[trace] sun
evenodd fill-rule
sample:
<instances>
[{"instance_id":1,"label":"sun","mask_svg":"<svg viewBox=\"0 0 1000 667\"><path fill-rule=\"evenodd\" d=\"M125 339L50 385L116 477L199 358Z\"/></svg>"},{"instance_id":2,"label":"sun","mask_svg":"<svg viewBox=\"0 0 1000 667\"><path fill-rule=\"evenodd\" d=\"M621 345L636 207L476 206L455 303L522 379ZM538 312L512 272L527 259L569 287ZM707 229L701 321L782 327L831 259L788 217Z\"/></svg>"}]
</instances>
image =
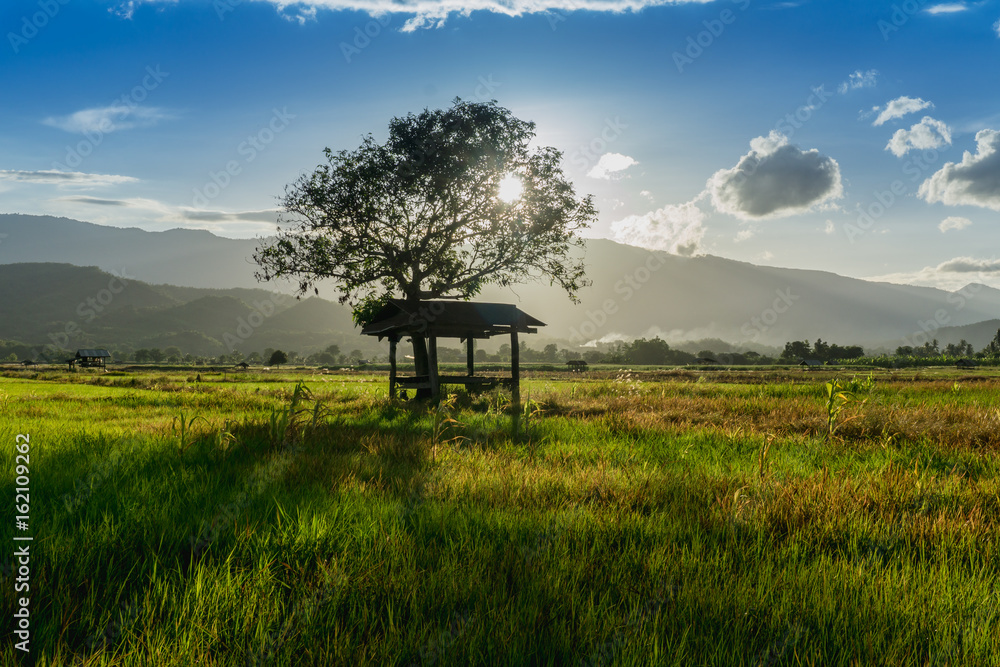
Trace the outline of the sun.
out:
<instances>
[{"instance_id":1,"label":"sun","mask_svg":"<svg viewBox=\"0 0 1000 667\"><path fill-rule=\"evenodd\" d=\"M513 174L508 174L500 181L498 191L498 198L503 201L509 204L515 202L521 196L523 189L522 183L519 178Z\"/></svg>"}]
</instances>

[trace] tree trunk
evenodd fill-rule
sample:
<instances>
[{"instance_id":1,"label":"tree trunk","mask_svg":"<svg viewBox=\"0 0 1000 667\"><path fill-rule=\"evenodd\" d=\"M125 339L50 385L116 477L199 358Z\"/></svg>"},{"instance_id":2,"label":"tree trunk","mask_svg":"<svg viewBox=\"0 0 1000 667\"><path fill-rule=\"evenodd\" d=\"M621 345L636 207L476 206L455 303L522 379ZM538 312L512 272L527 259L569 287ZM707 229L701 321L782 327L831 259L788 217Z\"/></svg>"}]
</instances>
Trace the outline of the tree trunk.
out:
<instances>
[{"instance_id":1,"label":"tree trunk","mask_svg":"<svg viewBox=\"0 0 1000 667\"><path fill-rule=\"evenodd\" d=\"M429 356L427 349L426 338L420 334L413 334L411 337L413 352L415 370L415 374L419 376L426 376L429 380L430 372ZM416 399L429 399L433 396L430 388L418 388L416 394Z\"/></svg>"}]
</instances>

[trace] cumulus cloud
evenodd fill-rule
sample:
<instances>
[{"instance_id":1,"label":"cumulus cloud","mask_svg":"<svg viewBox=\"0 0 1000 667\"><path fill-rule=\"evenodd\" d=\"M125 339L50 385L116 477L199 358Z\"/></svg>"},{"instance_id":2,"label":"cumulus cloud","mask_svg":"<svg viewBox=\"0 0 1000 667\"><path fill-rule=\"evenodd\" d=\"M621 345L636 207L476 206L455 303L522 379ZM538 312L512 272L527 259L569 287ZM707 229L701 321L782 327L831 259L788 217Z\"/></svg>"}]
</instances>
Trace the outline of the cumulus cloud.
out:
<instances>
[{"instance_id":1,"label":"cumulus cloud","mask_svg":"<svg viewBox=\"0 0 1000 667\"><path fill-rule=\"evenodd\" d=\"M611 227L615 241L655 250L664 250L674 254L689 256L697 253L705 232L704 224L705 214L698 206L696 200L679 205L669 205L641 216L630 216L613 223Z\"/></svg>"},{"instance_id":2,"label":"cumulus cloud","mask_svg":"<svg viewBox=\"0 0 1000 667\"><path fill-rule=\"evenodd\" d=\"M912 126L909 130L901 129L896 131L884 149L890 151L899 158L912 149L922 150L927 149L936 149L952 142L951 130L944 122L925 116L920 122Z\"/></svg>"},{"instance_id":3,"label":"cumulus cloud","mask_svg":"<svg viewBox=\"0 0 1000 667\"><path fill-rule=\"evenodd\" d=\"M766 137L758 137L750 142L751 151L742 157L735 167L718 171L708 180L707 187L716 210L744 219L753 219L785 216L804 212L813 207L844 196L839 166L835 159L822 155L815 149L806 151L788 143L788 138L774 130Z\"/></svg>"},{"instance_id":4,"label":"cumulus cloud","mask_svg":"<svg viewBox=\"0 0 1000 667\"><path fill-rule=\"evenodd\" d=\"M0 181L9 181L27 183L45 184L65 186L107 186L135 182L139 179L131 177L116 175L50 170L34 171L10 170L0 170Z\"/></svg>"},{"instance_id":5,"label":"cumulus cloud","mask_svg":"<svg viewBox=\"0 0 1000 667\"><path fill-rule=\"evenodd\" d=\"M601 156L598 162L586 175L590 177L600 179L610 180L613 174L620 172L639 163L631 157L618 153L606 153Z\"/></svg>"},{"instance_id":6,"label":"cumulus cloud","mask_svg":"<svg viewBox=\"0 0 1000 667\"><path fill-rule=\"evenodd\" d=\"M73 133L106 133L139 127L149 127L170 116L161 109L153 107L132 106L121 104L80 110L66 116L55 116L44 119L44 124Z\"/></svg>"},{"instance_id":7,"label":"cumulus cloud","mask_svg":"<svg viewBox=\"0 0 1000 667\"><path fill-rule=\"evenodd\" d=\"M1000 272L1000 261L994 258L986 259L979 259L968 257L958 257L939 264L936 268L939 272L960 273L995 273Z\"/></svg>"},{"instance_id":8,"label":"cumulus cloud","mask_svg":"<svg viewBox=\"0 0 1000 667\"><path fill-rule=\"evenodd\" d=\"M870 277L865 279L876 282L886 282L900 284L930 286L946 290L958 290L973 282L994 286L1000 285L1000 261L994 256L988 259L982 259L970 257L958 257L943 262L935 266L927 266L916 271L896 273Z\"/></svg>"},{"instance_id":9,"label":"cumulus cloud","mask_svg":"<svg viewBox=\"0 0 1000 667\"><path fill-rule=\"evenodd\" d=\"M918 98L911 98L904 95L889 102L884 109L876 107L872 110L880 113L873 123L874 126L881 126L887 121L926 109L934 106L931 102Z\"/></svg>"},{"instance_id":10,"label":"cumulus cloud","mask_svg":"<svg viewBox=\"0 0 1000 667\"><path fill-rule=\"evenodd\" d=\"M961 163L948 162L937 172L922 183L917 194L929 203L939 202L949 205L970 205L1000 211L1000 131L985 129L976 134L977 150L975 155L965 150Z\"/></svg>"},{"instance_id":11,"label":"cumulus cloud","mask_svg":"<svg viewBox=\"0 0 1000 667\"><path fill-rule=\"evenodd\" d=\"M877 85L878 70L872 69L864 72L858 70L849 75L848 80L840 84L837 91L844 95L850 90L873 87Z\"/></svg>"},{"instance_id":12,"label":"cumulus cloud","mask_svg":"<svg viewBox=\"0 0 1000 667\"><path fill-rule=\"evenodd\" d=\"M938 226L939 230L944 233L950 230L961 230L971 225L972 221L967 218L955 216L949 216L942 221Z\"/></svg>"},{"instance_id":13,"label":"cumulus cloud","mask_svg":"<svg viewBox=\"0 0 1000 667\"><path fill-rule=\"evenodd\" d=\"M752 228L746 228L739 231L736 235L734 239L737 242L742 242L751 238L755 235L757 230Z\"/></svg>"}]
</instances>

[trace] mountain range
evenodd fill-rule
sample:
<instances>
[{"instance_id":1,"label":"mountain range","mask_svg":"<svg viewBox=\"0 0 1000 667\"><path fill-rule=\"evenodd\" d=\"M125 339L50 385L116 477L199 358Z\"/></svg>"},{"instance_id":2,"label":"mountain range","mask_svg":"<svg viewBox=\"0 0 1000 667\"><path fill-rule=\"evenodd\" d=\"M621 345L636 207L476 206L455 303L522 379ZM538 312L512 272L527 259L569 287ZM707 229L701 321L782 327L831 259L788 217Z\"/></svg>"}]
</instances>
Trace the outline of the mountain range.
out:
<instances>
[{"instance_id":1,"label":"mountain range","mask_svg":"<svg viewBox=\"0 0 1000 667\"><path fill-rule=\"evenodd\" d=\"M318 297L292 299L293 284L258 284L252 254L260 241L224 238L207 231L179 229L160 232L115 228L62 218L9 214L0 217L0 337L35 344L74 339L67 347L116 343L155 348L175 345L192 354L216 354L234 347L247 352L280 346L304 352L334 344L363 350L374 342L357 335L347 307L336 304L336 286L321 283ZM774 348L788 341L821 338L829 342L893 350L900 345L920 345L934 337L943 345L965 339L981 349L1000 328L1000 290L973 284L955 292L931 288L872 282L826 272L761 266L713 256L683 257L591 238L584 258L591 285L579 292L580 304L573 304L558 287L540 283L485 289L480 300L513 303L547 323L531 346L557 341L566 346L659 335L670 343L711 338L752 347Z\"/></svg>"}]
</instances>

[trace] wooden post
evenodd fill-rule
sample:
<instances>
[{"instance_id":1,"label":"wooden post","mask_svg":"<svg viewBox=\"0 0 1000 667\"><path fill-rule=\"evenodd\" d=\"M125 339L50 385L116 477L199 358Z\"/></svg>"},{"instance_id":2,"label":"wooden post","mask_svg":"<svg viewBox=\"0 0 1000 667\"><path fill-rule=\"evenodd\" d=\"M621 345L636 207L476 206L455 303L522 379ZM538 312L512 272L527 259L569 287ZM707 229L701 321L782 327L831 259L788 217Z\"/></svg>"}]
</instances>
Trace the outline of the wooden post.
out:
<instances>
[{"instance_id":1,"label":"wooden post","mask_svg":"<svg viewBox=\"0 0 1000 667\"><path fill-rule=\"evenodd\" d=\"M518 335L516 330L512 329L511 334L511 383L512 399L514 406L515 414L519 414L520 410L519 368L519 354Z\"/></svg>"},{"instance_id":2,"label":"wooden post","mask_svg":"<svg viewBox=\"0 0 1000 667\"><path fill-rule=\"evenodd\" d=\"M389 342L389 362L390 366L389 375L389 396L391 400L396 397L396 376L397 372L396 357L397 339L394 337L390 337Z\"/></svg>"},{"instance_id":3,"label":"wooden post","mask_svg":"<svg viewBox=\"0 0 1000 667\"><path fill-rule=\"evenodd\" d=\"M467 369L469 378L474 376L474 338L470 335L467 339Z\"/></svg>"},{"instance_id":4,"label":"wooden post","mask_svg":"<svg viewBox=\"0 0 1000 667\"><path fill-rule=\"evenodd\" d=\"M436 336L428 336L429 378L431 391L431 396L432 400L438 400L440 397L440 386L438 372L438 364Z\"/></svg>"}]
</instances>

